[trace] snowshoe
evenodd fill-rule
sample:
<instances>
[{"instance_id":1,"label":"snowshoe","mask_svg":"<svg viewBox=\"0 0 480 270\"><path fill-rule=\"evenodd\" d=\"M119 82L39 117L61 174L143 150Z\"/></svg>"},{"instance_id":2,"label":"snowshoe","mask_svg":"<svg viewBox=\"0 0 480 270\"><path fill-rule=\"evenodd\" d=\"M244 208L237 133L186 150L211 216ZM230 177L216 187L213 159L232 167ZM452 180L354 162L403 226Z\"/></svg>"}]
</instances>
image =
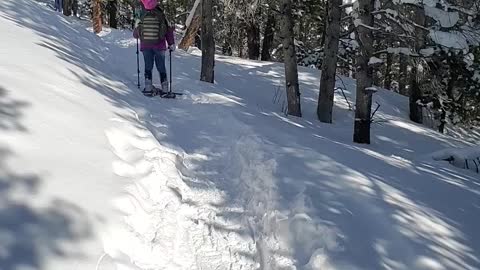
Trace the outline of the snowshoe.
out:
<instances>
[{"instance_id":1,"label":"snowshoe","mask_svg":"<svg viewBox=\"0 0 480 270\"><path fill-rule=\"evenodd\" d=\"M165 93L165 91L164 93L161 89L154 87L152 87L151 90L144 89L142 92L145 96L149 97L153 97L158 95L161 96Z\"/></svg>"},{"instance_id":2,"label":"snowshoe","mask_svg":"<svg viewBox=\"0 0 480 270\"><path fill-rule=\"evenodd\" d=\"M161 98L174 99L175 99L177 94L173 92L163 92L165 93L161 94Z\"/></svg>"}]
</instances>

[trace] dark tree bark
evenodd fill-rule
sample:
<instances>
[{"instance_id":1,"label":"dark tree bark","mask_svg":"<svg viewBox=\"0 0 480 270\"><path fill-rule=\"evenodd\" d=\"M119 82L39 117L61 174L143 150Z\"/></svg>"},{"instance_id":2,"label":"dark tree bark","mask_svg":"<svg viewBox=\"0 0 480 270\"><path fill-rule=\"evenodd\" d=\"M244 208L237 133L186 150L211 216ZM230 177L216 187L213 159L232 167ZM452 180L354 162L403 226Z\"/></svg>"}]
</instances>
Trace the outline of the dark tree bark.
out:
<instances>
[{"instance_id":1,"label":"dark tree bark","mask_svg":"<svg viewBox=\"0 0 480 270\"><path fill-rule=\"evenodd\" d=\"M331 4L330 5L328 0L327 1L323 1L325 7L324 11L323 22L323 31L321 41L321 46L324 46L326 41L328 22L329 15L329 11Z\"/></svg>"},{"instance_id":2,"label":"dark tree bark","mask_svg":"<svg viewBox=\"0 0 480 270\"><path fill-rule=\"evenodd\" d=\"M78 4L78 0L72 0L72 12L74 16L78 16L78 8L79 8Z\"/></svg>"},{"instance_id":3,"label":"dark tree bark","mask_svg":"<svg viewBox=\"0 0 480 270\"><path fill-rule=\"evenodd\" d=\"M384 88L389 90L391 89L392 77L392 69L393 55L389 53L387 53L386 67L385 71Z\"/></svg>"},{"instance_id":4,"label":"dark tree bark","mask_svg":"<svg viewBox=\"0 0 480 270\"><path fill-rule=\"evenodd\" d=\"M202 32L201 36L202 42L202 59L201 76L201 80L206 82L213 83L214 81L214 73L215 51L215 45L213 31L213 16L212 11L213 5L212 0L202 0L202 10L201 14L202 20L201 30Z\"/></svg>"},{"instance_id":5,"label":"dark tree bark","mask_svg":"<svg viewBox=\"0 0 480 270\"><path fill-rule=\"evenodd\" d=\"M230 22L227 27L228 29L228 34L224 36L223 44L222 49L222 54L229 56L232 56L233 54L232 41L233 30L233 26Z\"/></svg>"},{"instance_id":6,"label":"dark tree bark","mask_svg":"<svg viewBox=\"0 0 480 270\"><path fill-rule=\"evenodd\" d=\"M117 0L109 0L108 7L109 21L109 25L110 27L115 29L118 27L117 14L117 8L118 4Z\"/></svg>"},{"instance_id":7,"label":"dark tree bark","mask_svg":"<svg viewBox=\"0 0 480 270\"><path fill-rule=\"evenodd\" d=\"M411 89L409 98L410 116L411 120L417 123L422 123L423 121L422 107L416 103L422 98L422 92L419 85L419 79L420 75L418 69L419 63L413 62L411 71L410 84L410 89ZM415 7L415 15L414 20L416 24L423 26L425 25L425 10L420 7ZM415 50L417 52L424 47L425 37L423 31L416 29Z\"/></svg>"},{"instance_id":8,"label":"dark tree bark","mask_svg":"<svg viewBox=\"0 0 480 270\"><path fill-rule=\"evenodd\" d=\"M258 60L260 55L260 33L258 25L254 22L249 22L246 27L247 37L248 57L253 60Z\"/></svg>"},{"instance_id":9,"label":"dark tree bark","mask_svg":"<svg viewBox=\"0 0 480 270\"><path fill-rule=\"evenodd\" d=\"M409 115L411 120L417 123L422 123L423 121L422 107L417 103L422 97L418 78L419 76L418 71L418 67L419 63L416 62L416 59L413 59L410 77L410 84L409 107L409 111L410 111Z\"/></svg>"},{"instance_id":10,"label":"dark tree bark","mask_svg":"<svg viewBox=\"0 0 480 270\"><path fill-rule=\"evenodd\" d=\"M400 54L399 59L400 63L399 78L399 92L401 95L408 96L409 94L407 89L407 85L408 71L407 72L408 64L408 56L404 55L405 54Z\"/></svg>"},{"instance_id":11,"label":"dark tree bark","mask_svg":"<svg viewBox=\"0 0 480 270\"><path fill-rule=\"evenodd\" d=\"M243 58L245 53L244 52L244 48L245 32L244 27L240 27L238 30L238 38L236 46L237 44L238 57Z\"/></svg>"},{"instance_id":12,"label":"dark tree bark","mask_svg":"<svg viewBox=\"0 0 480 270\"><path fill-rule=\"evenodd\" d=\"M275 18L274 14L270 11L269 12L265 28L263 43L261 55L261 60L264 61L270 61L271 59L271 52L274 41L275 29Z\"/></svg>"},{"instance_id":13,"label":"dark tree bark","mask_svg":"<svg viewBox=\"0 0 480 270\"><path fill-rule=\"evenodd\" d=\"M63 15L67 16L71 16L72 14L72 0L63 0Z\"/></svg>"},{"instance_id":14,"label":"dark tree bark","mask_svg":"<svg viewBox=\"0 0 480 270\"><path fill-rule=\"evenodd\" d=\"M292 5L291 0L282 0L282 27L284 58L285 67L286 87L288 107L288 114L299 117L302 117L301 108L301 103L298 76L298 70L294 42L294 32L293 28L294 26L292 12Z\"/></svg>"},{"instance_id":15,"label":"dark tree bark","mask_svg":"<svg viewBox=\"0 0 480 270\"><path fill-rule=\"evenodd\" d=\"M357 71L356 109L355 114L353 141L357 143L370 144L371 107L372 99L373 68L368 64L370 58L373 54L374 50L374 37L371 28L374 24L374 16L372 13L374 10L375 0L359 0L358 15L358 19L366 26L360 25L357 28L357 33L356 37L357 41L360 45L357 60Z\"/></svg>"},{"instance_id":16,"label":"dark tree bark","mask_svg":"<svg viewBox=\"0 0 480 270\"><path fill-rule=\"evenodd\" d=\"M332 0L329 8L330 10L328 20L328 24L326 32L325 57L322 66L322 71L317 112L318 119L322 122L328 123L332 123L332 114L334 102L334 93L336 78L337 58L339 44L340 30L341 10L342 0Z\"/></svg>"},{"instance_id":17,"label":"dark tree bark","mask_svg":"<svg viewBox=\"0 0 480 270\"><path fill-rule=\"evenodd\" d=\"M225 22L224 24L224 28L226 32L227 30L227 34L223 36L222 54L225 55L232 56L233 54L233 41L232 43L233 39L234 32L231 16L230 14L225 14L225 13L229 11L224 10L224 14L223 21Z\"/></svg>"}]
</instances>

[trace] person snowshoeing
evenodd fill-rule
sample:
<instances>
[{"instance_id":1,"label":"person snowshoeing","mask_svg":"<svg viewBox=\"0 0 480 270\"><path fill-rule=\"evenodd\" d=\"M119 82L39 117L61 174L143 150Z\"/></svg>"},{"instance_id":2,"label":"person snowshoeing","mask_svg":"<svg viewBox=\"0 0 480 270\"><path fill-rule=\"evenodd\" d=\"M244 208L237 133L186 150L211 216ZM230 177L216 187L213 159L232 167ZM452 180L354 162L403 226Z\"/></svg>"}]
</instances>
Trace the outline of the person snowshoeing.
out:
<instances>
[{"instance_id":1,"label":"person snowshoeing","mask_svg":"<svg viewBox=\"0 0 480 270\"><path fill-rule=\"evenodd\" d=\"M158 91L164 92L168 91L168 83L167 72L165 64L165 53L168 48L171 52L175 50L174 29L169 23L163 10L158 5L157 0L141 0L143 7L138 25L134 28L133 36L138 39L140 39L140 49L143 54L145 67L144 69L145 83L145 87L142 92L146 95L153 95L158 94ZM161 89L158 89L153 86L153 71L154 63L158 71L161 85Z\"/></svg>"}]
</instances>

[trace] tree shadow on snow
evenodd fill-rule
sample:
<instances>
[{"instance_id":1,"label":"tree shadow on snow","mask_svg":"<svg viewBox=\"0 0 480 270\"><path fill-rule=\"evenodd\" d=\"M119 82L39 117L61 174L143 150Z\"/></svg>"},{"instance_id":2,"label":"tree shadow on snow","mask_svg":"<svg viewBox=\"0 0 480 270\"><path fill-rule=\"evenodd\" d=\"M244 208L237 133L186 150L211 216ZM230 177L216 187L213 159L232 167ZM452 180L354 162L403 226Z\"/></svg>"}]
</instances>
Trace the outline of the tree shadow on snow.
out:
<instances>
[{"instance_id":1,"label":"tree shadow on snow","mask_svg":"<svg viewBox=\"0 0 480 270\"><path fill-rule=\"evenodd\" d=\"M422 162L406 164L385 158L384 164L370 153L349 147L336 146L336 152L325 150L320 155L312 154L313 160L297 179L319 179L306 181L306 191L317 216L328 221L341 231L343 236L341 241L346 251L339 258L353 262L364 269L381 269L389 267L396 269L430 269L427 267L446 267L446 269L474 269L479 266L479 250L477 229L479 222L478 216L480 195L479 181L476 177L463 174L434 165Z\"/></svg>"},{"instance_id":2,"label":"tree shadow on snow","mask_svg":"<svg viewBox=\"0 0 480 270\"><path fill-rule=\"evenodd\" d=\"M36 45L43 48L46 48L54 52L58 58L72 65L71 71L73 75L81 79L104 96L106 100L119 107L123 108L126 105L120 100L138 100L140 93L125 87L125 84L131 87L136 83L136 66L134 51L127 49L124 50L125 53L132 53L131 59L132 69L132 74L126 74L123 59L118 59L105 47L105 43L97 36L87 31L88 23L72 17L67 18L57 12L49 10L34 2L24 1L29 3L22 4L22 8L16 7L21 3L7 2L0 2L0 8L4 14L0 16L17 24L18 26L28 28L34 31L42 38ZM54 73L55 67L50 67Z\"/></svg>"},{"instance_id":3,"label":"tree shadow on snow","mask_svg":"<svg viewBox=\"0 0 480 270\"><path fill-rule=\"evenodd\" d=\"M82 84L99 92L111 103L120 108L132 108L144 117L141 124L136 116L119 113L120 117L143 128L148 128L162 145L205 157L187 160L189 167L202 169L192 173L197 182L185 180L191 189L211 189L212 185L225 192L223 203L211 203L225 223L211 224L216 230L258 239L245 224L245 218L261 219L258 215L272 197L272 208L288 217L283 221L278 221L277 233L293 250L276 249L265 251L272 256L294 257L300 270L317 253L327 255L332 265L346 269L474 269L479 267L479 236L474 230L480 226L478 215L480 204L478 178L433 164L411 160L413 153L421 148L427 153L440 145L449 146L450 140L412 124L399 124L395 117L400 117L407 112L390 111L382 117L389 117L383 126L373 125L372 134L376 140L372 146L352 145L352 114L342 101L335 104L337 122L351 122L351 128L345 129L343 125L326 125L313 121L319 80L305 69L301 69L302 90L306 119L285 118L281 113L282 101L274 102L277 86L282 85L283 71L280 65L264 63L240 65L228 58L219 57L216 68L217 86L198 82L200 57L180 53L174 54L175 89L188 94L172 102L144 98L136 89L136 61L134 48L106 48L96 35L79 34L79 22L32 4L17 8L0 1L0 8L8 19L37 32L43 39L37 45L55 52L59 58L73 65L71 72ZM58 241L69 241L88 235L88 228L76 229L79 212L58 203L36 211L25 205L19 205L6 197L0 196L20 216L12 218L32 220L25 226L12 226L9 218L0 218L0 230L24 236L17 253L23 253L22 248L32 254L27 262L38 267L45 252L67 257L58 251ZM30 186L32 197L41 180L39 176L19 175L9 171L4 160L11 155L7 149L1 158L1 172L5 171L0 188L0 195L11 189ZM10 119L5 123L0 118L0 128L9 126L20 127L20 123L12 124L19 114L16 108L5 110ZM259 261L259 255L243 250L236 251L247 260ZM271 191L270 197L252 198L262 191ZM420 139L414 144L400 139L408 136ZM253 95L259 100L256 104L242 97ZM0 217L12 215L12 211L1 210ZM245 212L230 211L240 206L245 207ZM36 235L37 231L51 235L46 238ZM6 265L6 270L15 269L13 262ZM260 206L251 205L249 199L260 202ZM131 73L124 68L126 64L131 65ZM273 228L263 227L264 233ZM336 134L332 140L328 133ZM122 60L115 55L124 55Z\"/></svg>"},{"instance_id":4,"label":"tree shadow on snow","mask_svg":"<svg viewBox=\"0 0 480 270\"><path fill-rule=\"evenodd\" d=\"M256 192L273 190L275 210L290 213L286 222L279 222L276 237L284 239L293 250L278 249L265 251L271 256L295 258L297 266L301 269L316 255L328 257L329 263L341 269L443 269L474 269L480 266L478 236L474 229L480 225L478 217L480 196L479 181L475 176L444 168L438 164L411 159L415 153L428 153L442 147L461 144L414 124L401 124L395 117L381 126L375 125L371 134L377 139L371 147L351 144L351 129L338 125L326 125L303 119L294 119L267 112L277 110L275 106L259 109L242 98L244 93L255 89L242 89L242 85L223 85L220 79L217 86L197 84L206 93L229 94L229 100L215 100L212 95L210 100L180 100L174 103L155 101L151 103L160 105L162 114L149 107L144 124L161 144L174 148L179 146L188 153L202 155L207 159L189 159L189 167L203 169L193 174L195 178L215 182L215 187L227 193L222 204L211 204L223 222L209 224L214 230L255 238L245 225L245 218L259 218L255 213L224 210L239 207L248 208L250 199L264 206L269 200L255 199ZM211 189L213 185L185 180L191 189ZM245 259L259 261L259 255L237 250ZM239 74L243 69L232 64L227 68L219 62L219 70L237 70ZM256 156L255 151L266 146L271 154ZM268 167L261 166L273 159L277 168L270 172ZM256 147L249 146L249 137L260 138ZM305 210L311 220L295 216ZM123 115L128 121L137 122L137 118ZM329 130L335 130L335 140L328 135ZM272 86L268 79L260 78L267 85ZM401 141L404 137L417 139ZM255 183L251 187L244 183ZM194 61L190 57L184 61Z\"/></svg>"},{"instance_id":5,"label":"tree shadow on snow","mask_svg":"<svg viewBox=\"0 0 480 270\"><path fill-rule=\"evenodd\" d=\"M46 258L67 259L71 257L81 259L83 255L74 248L68 248L68 245L74 245L75 241L87 238L90 234L90 229L81 210L77 207L59 199L53 199L49 201L42 200L42 204L38 204L42 191L43 176L29 172L28 163L22 171L11 169L8 162L15 157L15 153L5 144L0 144L0 269L5 270L30 269L44 269ZM10 98L8 90L0 85L0 132L7 134L11 132L29 132L22 122L23 112L31 106L26 102Z\"/></svg>"},{"instance_id":6,"label":"tree shadow on snow","mask_svg":"<svg viewBox=\"0 0 480 270\"><path fill-rule=\"evenodd\" d=\"M21 123L20 119L22 116L22 110L30 105L26 102L12 99L8 96L8 92L4 87L0 85L0 130L16 130L26 132L27 128Z\"/></svg>"}]
</instances>

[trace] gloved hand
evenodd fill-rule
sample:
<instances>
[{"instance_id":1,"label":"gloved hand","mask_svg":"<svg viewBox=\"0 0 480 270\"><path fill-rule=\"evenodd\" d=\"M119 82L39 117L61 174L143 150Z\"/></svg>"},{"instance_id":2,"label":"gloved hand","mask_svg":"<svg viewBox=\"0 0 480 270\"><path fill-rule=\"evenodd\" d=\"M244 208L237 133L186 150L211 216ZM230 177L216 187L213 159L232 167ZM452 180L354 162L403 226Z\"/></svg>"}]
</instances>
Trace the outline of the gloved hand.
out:
<instances>
[{"instance_id":1,"label":"gloved hand","mask_svg":"<svg viewBox=\"0 0 480 270\"><path fill-rule=\"evenodd\" d=\"M169 50L172 52L175 51L176 47L175 44L173 44L169 46Z\"/></svg>"},{"instance_id":2,"label":"gloved hand","mask_svg":"<svg viewBox=\"0 0 480 270\"><path fill-rule=\"evenodd\" d=\"M140 37L139 32L139 31L138 27L134 29L133 33L133 37L136 39L138 39Z\"/></svg>"}]
</instances>

